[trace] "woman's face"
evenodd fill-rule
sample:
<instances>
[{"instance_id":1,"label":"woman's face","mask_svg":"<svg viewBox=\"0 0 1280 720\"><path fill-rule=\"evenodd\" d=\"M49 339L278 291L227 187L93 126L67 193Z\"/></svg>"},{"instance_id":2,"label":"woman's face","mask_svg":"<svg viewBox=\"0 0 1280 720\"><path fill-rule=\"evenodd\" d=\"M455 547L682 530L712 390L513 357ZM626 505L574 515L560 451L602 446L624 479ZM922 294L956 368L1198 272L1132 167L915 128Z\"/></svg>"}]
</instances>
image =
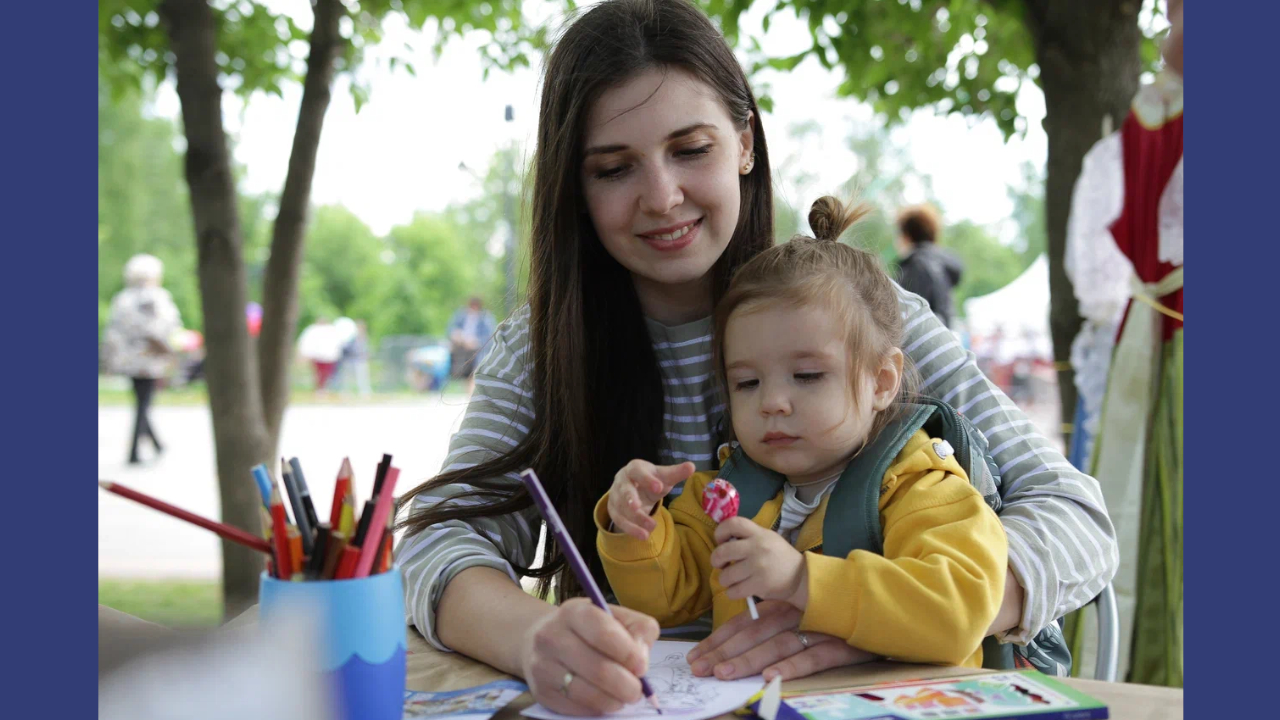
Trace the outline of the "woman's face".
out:
<instances>
[{"instance_id":1,"label":"woman's face","mask_svg":"<svg viewBox=\"0 0 1280 720\"><path fill-rule=\"evenodd\" d=\"M679 69L649 70L604 93L594 105L588 118L582 174L586 203L594 226L607 252L631 272L643 301L647 293L703 280L729 243L738 221L740 206L740 173L752 158L752 130L737 128L713 88Z\"/></svg>"}]
</instances>

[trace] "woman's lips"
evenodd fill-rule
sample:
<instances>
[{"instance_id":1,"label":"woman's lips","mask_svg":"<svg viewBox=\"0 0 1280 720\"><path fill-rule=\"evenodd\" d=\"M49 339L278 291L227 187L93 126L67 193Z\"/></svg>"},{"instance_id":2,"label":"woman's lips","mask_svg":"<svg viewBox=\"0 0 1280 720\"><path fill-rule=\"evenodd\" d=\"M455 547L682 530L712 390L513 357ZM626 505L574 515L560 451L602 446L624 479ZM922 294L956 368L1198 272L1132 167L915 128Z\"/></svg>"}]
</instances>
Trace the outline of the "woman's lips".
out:
<instances>
[{"instance_id":1,"label":"woman's lips","mask_svg":"<svg viewBox=\"0 0 1280 720\"><path fill-rule=\"evenodd\" d=\"M654 249L664 252L670 252L679 250L692 244L699 234L702 223L701 219L673 228L664 229L664 231L638 235L647 244Z\"/></svg>"}]
</instances>

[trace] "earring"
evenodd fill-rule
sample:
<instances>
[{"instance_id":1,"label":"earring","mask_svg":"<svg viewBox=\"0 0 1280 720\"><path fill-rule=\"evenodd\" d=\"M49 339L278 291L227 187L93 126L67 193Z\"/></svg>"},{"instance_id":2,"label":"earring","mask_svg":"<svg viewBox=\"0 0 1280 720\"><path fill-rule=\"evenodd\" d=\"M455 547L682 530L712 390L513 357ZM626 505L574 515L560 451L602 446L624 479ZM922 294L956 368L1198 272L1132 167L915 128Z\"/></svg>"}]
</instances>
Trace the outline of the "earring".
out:
<instances>
[{"instance_id":1,"label":"earring","mask_svg":"<svg viewBox=\"0 0 1280 720\"><path fill-rule=\"evenodd\" d=\"M753 152L751 157L742 168L740 173L744 175L749 174L754 166L755 158L755 153Z\"/></svg>"}]
</instances>

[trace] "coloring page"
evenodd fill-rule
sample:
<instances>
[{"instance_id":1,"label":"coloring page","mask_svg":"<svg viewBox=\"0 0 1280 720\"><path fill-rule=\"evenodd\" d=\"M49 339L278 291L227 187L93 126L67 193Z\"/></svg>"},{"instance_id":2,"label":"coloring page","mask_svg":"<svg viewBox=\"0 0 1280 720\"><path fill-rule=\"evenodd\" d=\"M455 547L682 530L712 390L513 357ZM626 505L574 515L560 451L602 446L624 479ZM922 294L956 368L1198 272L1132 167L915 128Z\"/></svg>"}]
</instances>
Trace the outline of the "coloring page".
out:
<instances>
[{"instance_id":1,"label":"coloring page","mask_svg":"<svg viewBox=\"0 0 1280 720\"><path fill-rule=\"evenodd\" d=\"M663 710L662 717L646 702L630 705L618 712L605 716L613 720L668 718L683 720L703 720L731 712L743 706L749 698L763 688L764 682L760 675L733 681L723 681L713 678L700 678L693 675L685 657L694 643L658 640L653 646L647 680ZM541 720L576 720L548 710L539 704L523 711L523 715Z\"/></svg>"}]
</instances>

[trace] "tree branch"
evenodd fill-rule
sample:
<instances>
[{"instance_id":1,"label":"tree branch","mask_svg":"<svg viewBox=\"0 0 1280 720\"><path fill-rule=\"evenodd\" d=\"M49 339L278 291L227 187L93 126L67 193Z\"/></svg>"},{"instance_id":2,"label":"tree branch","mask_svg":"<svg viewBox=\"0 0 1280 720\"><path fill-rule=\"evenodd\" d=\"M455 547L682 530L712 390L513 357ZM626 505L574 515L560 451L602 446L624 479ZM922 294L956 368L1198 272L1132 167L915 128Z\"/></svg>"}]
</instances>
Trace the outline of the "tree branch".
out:
<instances>
[{"instance_id":1,"label":"tree branch","mask_svg":"<svg viewBox=\"0 0 1280 720\"><path fill-rule=\"evenodd\" d=\"M263 319L258 346L261 369L261 394L267 431L274 453L289 392L289 371L298 316L297 291L312 184L324 118L330 102L336 57L345 44L338 30L339 20L347 11L341 0L314 0L315 16L302 98L286 177L274 226L270 257L265 272L263 298Z\"/></svg>"}]
</instances>

